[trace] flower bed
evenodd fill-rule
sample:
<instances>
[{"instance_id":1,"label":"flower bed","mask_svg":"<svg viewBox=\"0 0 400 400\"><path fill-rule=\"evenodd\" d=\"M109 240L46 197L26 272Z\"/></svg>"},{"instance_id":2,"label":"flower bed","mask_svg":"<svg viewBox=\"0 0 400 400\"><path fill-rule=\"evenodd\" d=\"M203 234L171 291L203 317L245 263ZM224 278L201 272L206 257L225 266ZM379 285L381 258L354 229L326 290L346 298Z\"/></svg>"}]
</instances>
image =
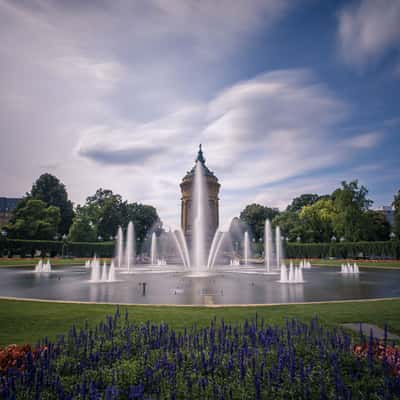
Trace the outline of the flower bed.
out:
<instances>
[{"instance_id":1,"label":"flower bed","mask_svg":"<svg viewBox=\"0 0 400 400\"><path fill-rule=\"evenodd\" d=\"M170 399L393 399L400 397L400 378L387 368L387 364L372 357L355 357L351 338L343 331L325 329L315 318L308 325L295 320L288 321L285 327L267 325L256 317L240 326L213 321L205 328L192 327L178 332L163 324L136 324L118 309L116 313L94 329L85 328L79 331L73 327L66 336L61 336L54 344L44 340L43 347L34 358L29 350L24 356L23 368L8 367L0 379L0 398L13 399Z\"/></svg>"}]
</instances>

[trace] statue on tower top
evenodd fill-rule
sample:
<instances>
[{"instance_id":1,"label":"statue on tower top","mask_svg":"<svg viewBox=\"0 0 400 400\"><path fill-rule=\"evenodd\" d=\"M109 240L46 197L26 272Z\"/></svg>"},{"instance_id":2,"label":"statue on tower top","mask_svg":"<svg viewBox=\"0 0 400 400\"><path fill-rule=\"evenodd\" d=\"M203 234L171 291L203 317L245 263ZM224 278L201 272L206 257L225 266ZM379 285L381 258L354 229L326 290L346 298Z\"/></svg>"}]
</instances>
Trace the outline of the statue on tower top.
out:
<instances>
[{"instance_id":1,"label":"statue on tower top","mask_svg":"<svg viewBox=\"0 0 400 400\"><path fill-rule=\"evenodd\" d=\"M204 164L205 163L205 159L203 155L202 149L202 145L200 143L199 145L199 149L198 154L196 160L197 161L199 161Z\"/></svg>"}]
</instances>

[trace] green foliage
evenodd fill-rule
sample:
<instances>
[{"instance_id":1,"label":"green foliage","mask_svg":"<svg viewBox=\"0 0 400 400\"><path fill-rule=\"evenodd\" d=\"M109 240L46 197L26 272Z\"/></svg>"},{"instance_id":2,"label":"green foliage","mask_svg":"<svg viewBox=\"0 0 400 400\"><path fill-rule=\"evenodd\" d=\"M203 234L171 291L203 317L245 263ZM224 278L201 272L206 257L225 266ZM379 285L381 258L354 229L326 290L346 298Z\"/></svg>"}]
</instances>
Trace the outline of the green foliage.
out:
<instances>
[{"instance_id":1,"label":"green foliage","mask_svg":"<svg viewBox=\"0 0 400 400\"><path fill-rule=\"evenodd\" d=\"M90 217L87 212L87 208L78 206L75 215L73 222L70 228L68 237L70 241L77 242L95 242L98 236L97 233L97 228L92 222Z\"/></svg>"},{"instance_id":2,"label":"green foliage","mask_svg":"<svg viewBox=\"0 0 400 400\"><path fill-rule=\"evenodd\" d=\"M264 228L265 220L268 219L273 220L278 213L278 211L268 207L253 203L254 204L249 205L241 212L240 216L240 220L245 223L249 227L254 238L258 240L263 237L264 233Z\"/></svg>"},{"instance_id":3,"label":"green foliage","mask_svg":"<svg viewBox=\"0 0 400 400\"><path fill-rule=\"evenodd\" d=\"M304 206L299 213L300 222L303 226L304 233L303 236L303 240L307 242L326 242L330 241L333 234L333 225L338 213L334 203L331 198L323 198L310 205Z\"/></svg>"},{"instance_id":4,"label":"green foliage","mask_svg":"<svg viewBox=\"0 0 400 400\"><path fill-rule=\"evenodd\" d=\"M85 205L77 207L76 216L70 230L69 235L70 240L75 241L96 241L98 236L106 240L115 236L119 225L125 229L131 220L135 225L136 237L143 241L148 230L156 224L161 226L157 212L154 207L137 203L129 203L123 200L119 194L115 194L110 190L106 190L99 188L93 196L88 197Z\"/></svg>"},{"instance_id":5,"label":"green foliage","mask_svg":"<svg viewBox=\"0 0 400 400\"><path fill-rule=\"evenodd\" d=\"M391 231L391 227L385 216L381 211L367 210L364 216L366 221L365 225L366 235L366 240L371 241L383 241L389 239Z\"/></svg>"},{"instance_id":6,"label":"green foliage","mask_svg":"<svg viewBox=\"0 0 400 400\"><path fill-rule=\"evenodd\" d=\"M400 238L400 189L397 194L394 196L394 200L392 204L395 210L395 232L398 238Z\"/></svg>"},{"instance_id":7,"label":"green foliage","mask_svg":"<svg viewBox=\"0 0 400 400\"><path fill-rule=\"evenodd\" d=\"M344 259L349 258L365 257L366 258L391 258L400 259L400 241L395 241L390 241L361 242L325 243L286 243L285 248L285 256L292 258L325 258L332 257Z\"/></svg>"},{"instance_id":8,"label":"green foliage","mask_svg":"<svg viewBox=\"0 0 400 400\"><path fill-rule=\"evenodd\" d=\"M10 257L17 256L23 257L28 256L34 257L36 253L40 253L43 256L54 256L67 255L77 257L93 257L95 254L99 257L113 257L115 245L114 242L72 242L56 241L34 240L6 239L0 240L0 255L6 255Z\"/></svg>"},{"instance_id":9,"label":"green foliage","mask_svg":"<svg viewBox=\"0 0 400 400\"><path fill-rule=\"evenodd\" d=\"M301 225L299 214L295 212L289 211L284 211L276 216L273 221L273 225L275 226L279 225L281 230L282 236L287 237L289 241L295 241L297 237L304 237L304 231L302 223Z\"/></svg>"},{"instance_id":10,"label":"green foliage","mask_svg":"<svg viewBox=\"0 0 400 400\"><path fill-rule=\"evenodd\" d=\"M333 222L334 233L339 237L343 237L349 241L355 241L366 240L367 237L366 230L367 221L365 217L365 212L373 202L367 198L368 191L364 186L358 187L358 181L356 180L349 183L345 181L342 182L342 187L336 190L332 194L332 198L337 211L337 215Z\"/></svg>"},{"instance_id":11,"label":"green foliage","mask_svg":"<svg viewBox=\"0 0 400 400\"><path fill-rule=\"evenodd\" d=\"M56 234L61 219L59 207L49 206L44 202L40 200L26 199L15 209L10 222L6 227L9 237L14 238L39 239L52 239Z\"/></svg>"},{"instance_id":12,"label":"green foliage","mask_svg":"<svg viewBox=\"0 0 400 400\"><path fill-rule=\"evenodd\" d=\"M64 184L56 177L50 174L46 173L40 176L33 185L30 193L28 193L28 198L40 200L44 202L48 205L51 205L59 208L61 219L58 228L58 233L63 234L67 233L72 222L73 216L74 215L72 202L68 200L68 195Z\"/></svg>"},{"instance_id":13,"label":"green foliage","mask_svg":"<svg viewBox=\"0 0 400 400\"><path fill-rule=\"evenodd\" d=\"M293 212L299 212L303 207L312 205L313 204L320 198L320 196L316 194L302 194L302 195L293 199L291 204L287 207L286 211Z\"/></svg>"},{"instance_id":14,"label":"green foliage","mask_svg":"<svg viewBox=\"0 0 400 400\"><path fill-rule=\"evenodd\" d=\"M27 256L34 257L38 251L42 256L47 256L52 257L58 255L62 253L63 242L57 241L32 240L8 239L6 240L0 241L0 255L6 255L10 257L17 255L23 257Z\"/></svg>"}]
</instances>

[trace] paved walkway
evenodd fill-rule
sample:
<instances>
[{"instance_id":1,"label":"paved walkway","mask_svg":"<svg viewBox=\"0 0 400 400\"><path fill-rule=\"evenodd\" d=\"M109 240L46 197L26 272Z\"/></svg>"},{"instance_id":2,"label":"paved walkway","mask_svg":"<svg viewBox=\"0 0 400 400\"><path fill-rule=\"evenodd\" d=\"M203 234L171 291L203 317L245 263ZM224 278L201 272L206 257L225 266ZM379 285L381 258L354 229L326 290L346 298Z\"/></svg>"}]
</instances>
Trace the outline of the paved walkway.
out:
<instances>
[{"instance_id":1,"label":"paved walkway","mask_svg":"<svg viewBox=\"0 0 400 400\"><path fill-rule=\"evenodd\" d=\"M343 327L351 330L355 332L359 333L361 328L362 333L367 337L371 336L369 335L372 329L373 337L380 340L384 339L384 329L381 328L375 325L367 323L346 323L341 325L343 326ZM400 339L398 335L388 332L387 333L387 339L394 340Z\"/></svg>"}]
</instances>

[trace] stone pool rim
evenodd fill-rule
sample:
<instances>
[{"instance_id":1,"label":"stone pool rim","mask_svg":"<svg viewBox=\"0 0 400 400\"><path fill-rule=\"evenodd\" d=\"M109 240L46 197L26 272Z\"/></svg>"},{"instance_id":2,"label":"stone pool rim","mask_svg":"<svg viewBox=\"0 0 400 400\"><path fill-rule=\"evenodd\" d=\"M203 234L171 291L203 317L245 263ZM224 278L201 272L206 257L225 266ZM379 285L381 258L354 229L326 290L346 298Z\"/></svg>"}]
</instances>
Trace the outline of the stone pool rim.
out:
<instances>
[{"instance_id":1,"label":"stone pool rim","mask_svg":"<svg viewBox=\"0 0 400 400\"><path fill-rule=\"evenodd\" d=\"M79 301L69 300L56 300L20 297L4 296L0 296L0 300L47 303L67 304L98 305L121 306L152 307L165 307L208 308L224 308L245 307L249 308L254 307L268 307L279 306L302 305L332 304L374 302L387 301L400 300L400 296L398 297L353 299L334 300L318 301L298 302L269 303L247 304L160 304L138 303L112 302Z\"/></svg>"}]
</instances>

